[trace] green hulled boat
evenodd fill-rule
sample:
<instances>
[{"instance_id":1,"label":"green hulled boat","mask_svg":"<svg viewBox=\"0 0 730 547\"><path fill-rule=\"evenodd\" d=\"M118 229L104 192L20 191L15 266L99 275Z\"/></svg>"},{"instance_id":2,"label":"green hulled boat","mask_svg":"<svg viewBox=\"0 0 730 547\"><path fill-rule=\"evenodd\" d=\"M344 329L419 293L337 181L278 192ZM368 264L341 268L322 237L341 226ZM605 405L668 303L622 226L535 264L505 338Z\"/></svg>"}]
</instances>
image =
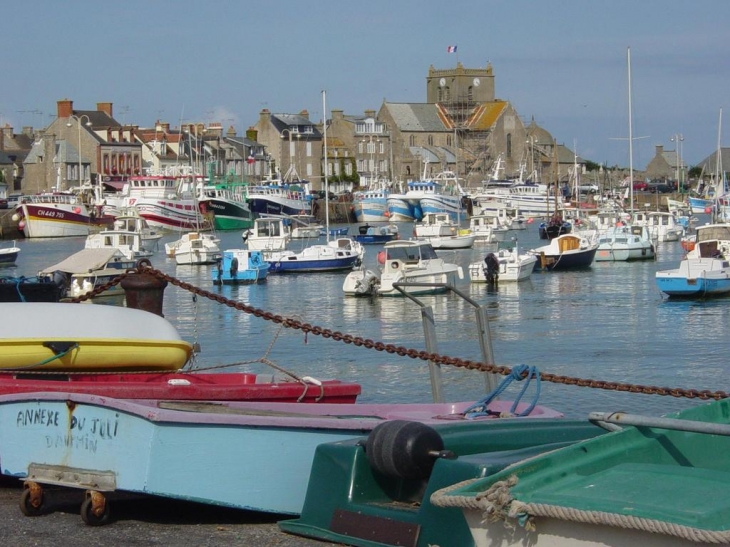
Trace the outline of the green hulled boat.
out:
<instances>
[{"instance_id":1,"label":"green hulled boat","mask_svg":"<svg viewBox=\"0 0 730 547\"><path fill-rule=\"evenodd\" d=\"M492 475L510 464L606 432L587 421L575 421L558 418L509 418L480 421L463 420L431 427L415 422L391 421L377 427L365 438L322 444L316 450L304 505L300 518L279 522L279 527L289 533L345 544L365 547L406 546L414 547L449 546L467 547L473 545L470 531L459 509L440 509L430 502L430 495L440 488L470 479Z\"/></svg>"},{"instance_id":2,"label":"green hulled boat","mask_svg":"<svg viewBox=\"0 0 730 547\"><path fill-rule=\"evenodd\" d=\"M461 508L478 547L528 546L590 546L617 547L682 546L730 543L730 437L730 402L726 399L658 418L618 413L592 413L590 420L616 431L510 466L497 474L440 490L431 497L431 503L446 509Z\"/></svg>"},{"instance_id":3,"label":"green hulled boat","mask_svg":"<svg viewBox=\"0 0 730 547\"><path fill-rule=\"evenodd\" d=\"M224 231L238 230L250 228L253 224L253 215L248 204L247 183L238 181L228 181L224 180L205 185L202 189L199 201L202 211L213 214L215 230Z\"/></svg>"}]
</instances>

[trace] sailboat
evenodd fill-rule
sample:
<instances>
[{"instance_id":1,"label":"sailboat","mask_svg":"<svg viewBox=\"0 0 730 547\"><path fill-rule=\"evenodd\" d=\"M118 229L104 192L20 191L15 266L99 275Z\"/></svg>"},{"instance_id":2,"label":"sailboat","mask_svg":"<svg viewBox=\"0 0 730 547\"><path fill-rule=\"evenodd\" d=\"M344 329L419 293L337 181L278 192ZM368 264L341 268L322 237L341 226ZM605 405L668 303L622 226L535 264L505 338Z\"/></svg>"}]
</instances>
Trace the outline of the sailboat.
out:
<instances>
[{"instance_id":1,"label":"sailboat","mask_svg":"<svg viewBox=\"0 0 730 547\"><path fill-rule=\"evenodd\" d=\"M325 114L323 139L324 143L324 176L326 231L327 243L308 246L298 252L287 250L267 253L266 259L270 264L270 272L281 273L301 273L351 270L362 263L364 252L363 246L349 238L343 237L330 241L329 218L329 208L327 138L327 130L325 96L326 92L322 91L323 103L323 110Z\"/></svg>"}]
</instances>

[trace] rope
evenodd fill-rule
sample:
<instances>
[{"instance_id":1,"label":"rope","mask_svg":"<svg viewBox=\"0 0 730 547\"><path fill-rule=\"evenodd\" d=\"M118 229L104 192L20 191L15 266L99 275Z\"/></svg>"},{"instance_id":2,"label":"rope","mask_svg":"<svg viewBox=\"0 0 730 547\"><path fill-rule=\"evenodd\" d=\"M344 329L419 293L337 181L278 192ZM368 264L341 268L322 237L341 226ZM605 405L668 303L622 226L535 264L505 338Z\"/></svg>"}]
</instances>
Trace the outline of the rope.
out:
<instances>
[{"instance_id":1,"label":"rope","mask_svg":"<svg viewBox=\"0 0 730 547\"><path fill-rule=\"evenodd\" d=\"M529 414L535 407L539 398L540 392L540 374L536 367L529 367L526 365L517 365L512 370L510 374L488 395L464 411L466 420L495 414L488 409L488 405L497 397L514 381L518 381L526 380L519 394L514 400L509 412L510 415L515 415L517 406L533 378L533 376L536 380L536 393L534 399L528 407L516 415L521 417Z\"/></svg>"},{"instance_id":2,"label":"rope","mask_svg":"<svg viewBox=\"0 0 730 547\"><path fill-rule=\"evenodd\" d=\"M484 522L491 523L502 521L507 528L512 529L519 525L529 532L537 532L535 517L547 518L627 529L639 530L651 533L672 536L699 543L725 544L730 542L730 531L721 531L705 530L654 519L599 511L588 511L567 507L547 504L523 503L512 496L511 489L519 481L515 475L510 475L507 479L495 482L486 490L473 496L450 496L450 492L472 484L481 479L470 479L436 492L431 497L431 502L438 507L451 507L483 511Z\"/></svg>"},{"instance_id":3,"label":"rope","mask_svg":"<svg viewBox=\"0 0 730 547\"><path fill-rule=\"evenodd\" d=\"M75 343L66 350L58 353L40 362L22 367L16 370L24 370L29 368L33 368L45 365L55 360L63 357L72 351L72 350L77 349L80 347L78 343Z\"/></svg>"}]
</instances>

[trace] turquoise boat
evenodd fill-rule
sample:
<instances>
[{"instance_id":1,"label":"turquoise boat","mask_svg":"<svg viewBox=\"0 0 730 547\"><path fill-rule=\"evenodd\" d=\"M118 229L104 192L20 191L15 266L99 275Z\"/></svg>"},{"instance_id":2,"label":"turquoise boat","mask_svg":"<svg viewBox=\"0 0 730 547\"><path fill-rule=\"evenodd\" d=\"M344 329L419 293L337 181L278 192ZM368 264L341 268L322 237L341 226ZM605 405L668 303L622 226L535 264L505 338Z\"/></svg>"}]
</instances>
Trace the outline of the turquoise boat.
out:
<instances>
[{"instance_id":1,"label":"turquoise boat","mask_svg":"<svg viewBox=\"0 0 730 547\"><path fill-rule=\"evenodd\" d=\"M532 546L594 546L617 547L682 546L730 543L730 503L727 493L730 483L730 402L726 399L658 418L618 413L591 413L590 420L616 431L509 466L495 475L444 488L431 496L431 503L446 509L461 508L477 547Z\"/></svg>"},{"instance_id":2,"label":"turquoise boat","mask_svg":"<svg viewBox=\"0 0 730 547\"><path fill-rule=\"evenodd\" d=\"M262 282L266 280L270 267L270 263L264 260L263 253L260 251L243 249L231 249L223 251L221 259L217 262L216 266L211 272L211 277L214 285L235 284L253 284Z\"/></svg>"},{"instance_id":3,"label":"turquoise boat","mask_svg":"<svg viewBox=\"0 0 730 547\"><path fill-rule=\"evenodd\" d=\"M589 422L560 419L520 419L516 420L495 420L478 423L455 422L427 427L422 424L393 421L379 426L365 438L320 445L316 450L303 510L299 518L279 522L279 528L288 533L333 542L365 547L400 546L425 547L437 545L467 547L473 544L470 531L459 509L441 509L430 502L430 494L444 487L470 479L492 475L510 464L606 432ZM389 445L393 458L381 458L382 445Z\"/></svg>"}]
</instances>

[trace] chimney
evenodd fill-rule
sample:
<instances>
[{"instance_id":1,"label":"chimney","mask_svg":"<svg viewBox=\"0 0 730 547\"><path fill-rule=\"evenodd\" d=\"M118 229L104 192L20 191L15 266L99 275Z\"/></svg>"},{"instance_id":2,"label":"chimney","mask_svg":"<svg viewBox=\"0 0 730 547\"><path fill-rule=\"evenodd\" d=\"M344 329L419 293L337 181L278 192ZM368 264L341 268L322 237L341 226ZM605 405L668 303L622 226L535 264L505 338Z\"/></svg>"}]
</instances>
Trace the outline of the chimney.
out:
<instances>
[{"instance_id":1,"label":"chimney","mask_svg":"<svg viewBox=\"0 0 730 547\"><path fill-rule=\"evenodd\" d=\"M301 116L307 119L309 118L309 114L307 109L305 109L300 112L300 114Z\"/></svg>"},{"instance_id":2,"label":"chimney","mask_svg":"<svg viewBox=\"0 0 730 547\"><path fill-rule=\"evenodd\" d=\"M237 133L233 125L231 125L227 131L226 136L230 138L231 137L236 137Z\"/></svg>"},{"instance_id":3,"label":"chimney","mask_svg":"<svg viewBox=\"0 0 730 547\"><path fill-rule=\"evenodd\" d=\"M344 116L343 110L339 109L335 110L334 108L331 112L332 118L333 121L337 120L341 120L345 117Z\"/></svg>"},{"instance_id":4,"label":"chimney","mask_svg":"<svg viewBox=\"0 0 730 547\"><path fill-rule=\"evenodd\" d=\"M70 117L73 113L73 101L68 99L64 99L57 101L57 118L66 118Z\"/></svg>"},{"instance_id":5,"label":"chimney","mask_svg":"<svg viewBox=\"0 0 730 547\"><path fill-rule=\"evenodd\" d=\"M370 117L374 118L376 115L376 111L371 109L369 109L364 111L366 117Z\"/></svg>"},{"instance_id":6,"label":"chimney","mask_svg":"<svg viewBox=\"0 0 730 547\"><path fill-rule=\"evenodd\" d=\"M100 102L98 103L97 104L97 111L106 113L110 118L113 118L113 114L112 103L110 102Z\"/></svg>"},{"instance_id":7,"label":"chimney","mask_svg":"<svg viewBox=\"0 0 730 547\"><path fill-rule=\"evenodd\" d=\"M271 118L271 114L269 110L267 109L262 109L260 113L260 119L262 127L266 126L271 123L270 122Z\"/></svg>"},{"instance_id":8,"label":"chimney","mask_svg":"<svg viewBox=\"0 0 730 547\"><path fill-rule=\"evenodd\" d=\"M7 139L12 140L14 135L13 131L13 127L8 124L6 124L2 129L2 133L3 137Z\"/></svg>"},{"instance_id":9,"label":"chimney","mask_svg":"<svg viewBox=\"0 0 730 547\"><path fill-rule=\"evenodd\" d=\"M657 156L661 156L663 153L663 145L656 145L656 154Z\"/></svg>"},{"instance_id":10,"label":"chimney","mask_svg":"<svg viewBox=\"0 0 730 547\"><path fill-rule=\"evenodd\" d=\"M257 141L258 132L254 127L250 127L246 130L245 137L253 141Z\"/></svg>"},{"instance_id":11,"label":"chimney","mask_svg":"<svg viewBox=\"0 0 730 547\"><path fill-rule=\"evenodd\" d=\"M24 135L32 138L33 136L33 127L31 126L23 126L22 133Z\"/></svg>"}]
</instances>

